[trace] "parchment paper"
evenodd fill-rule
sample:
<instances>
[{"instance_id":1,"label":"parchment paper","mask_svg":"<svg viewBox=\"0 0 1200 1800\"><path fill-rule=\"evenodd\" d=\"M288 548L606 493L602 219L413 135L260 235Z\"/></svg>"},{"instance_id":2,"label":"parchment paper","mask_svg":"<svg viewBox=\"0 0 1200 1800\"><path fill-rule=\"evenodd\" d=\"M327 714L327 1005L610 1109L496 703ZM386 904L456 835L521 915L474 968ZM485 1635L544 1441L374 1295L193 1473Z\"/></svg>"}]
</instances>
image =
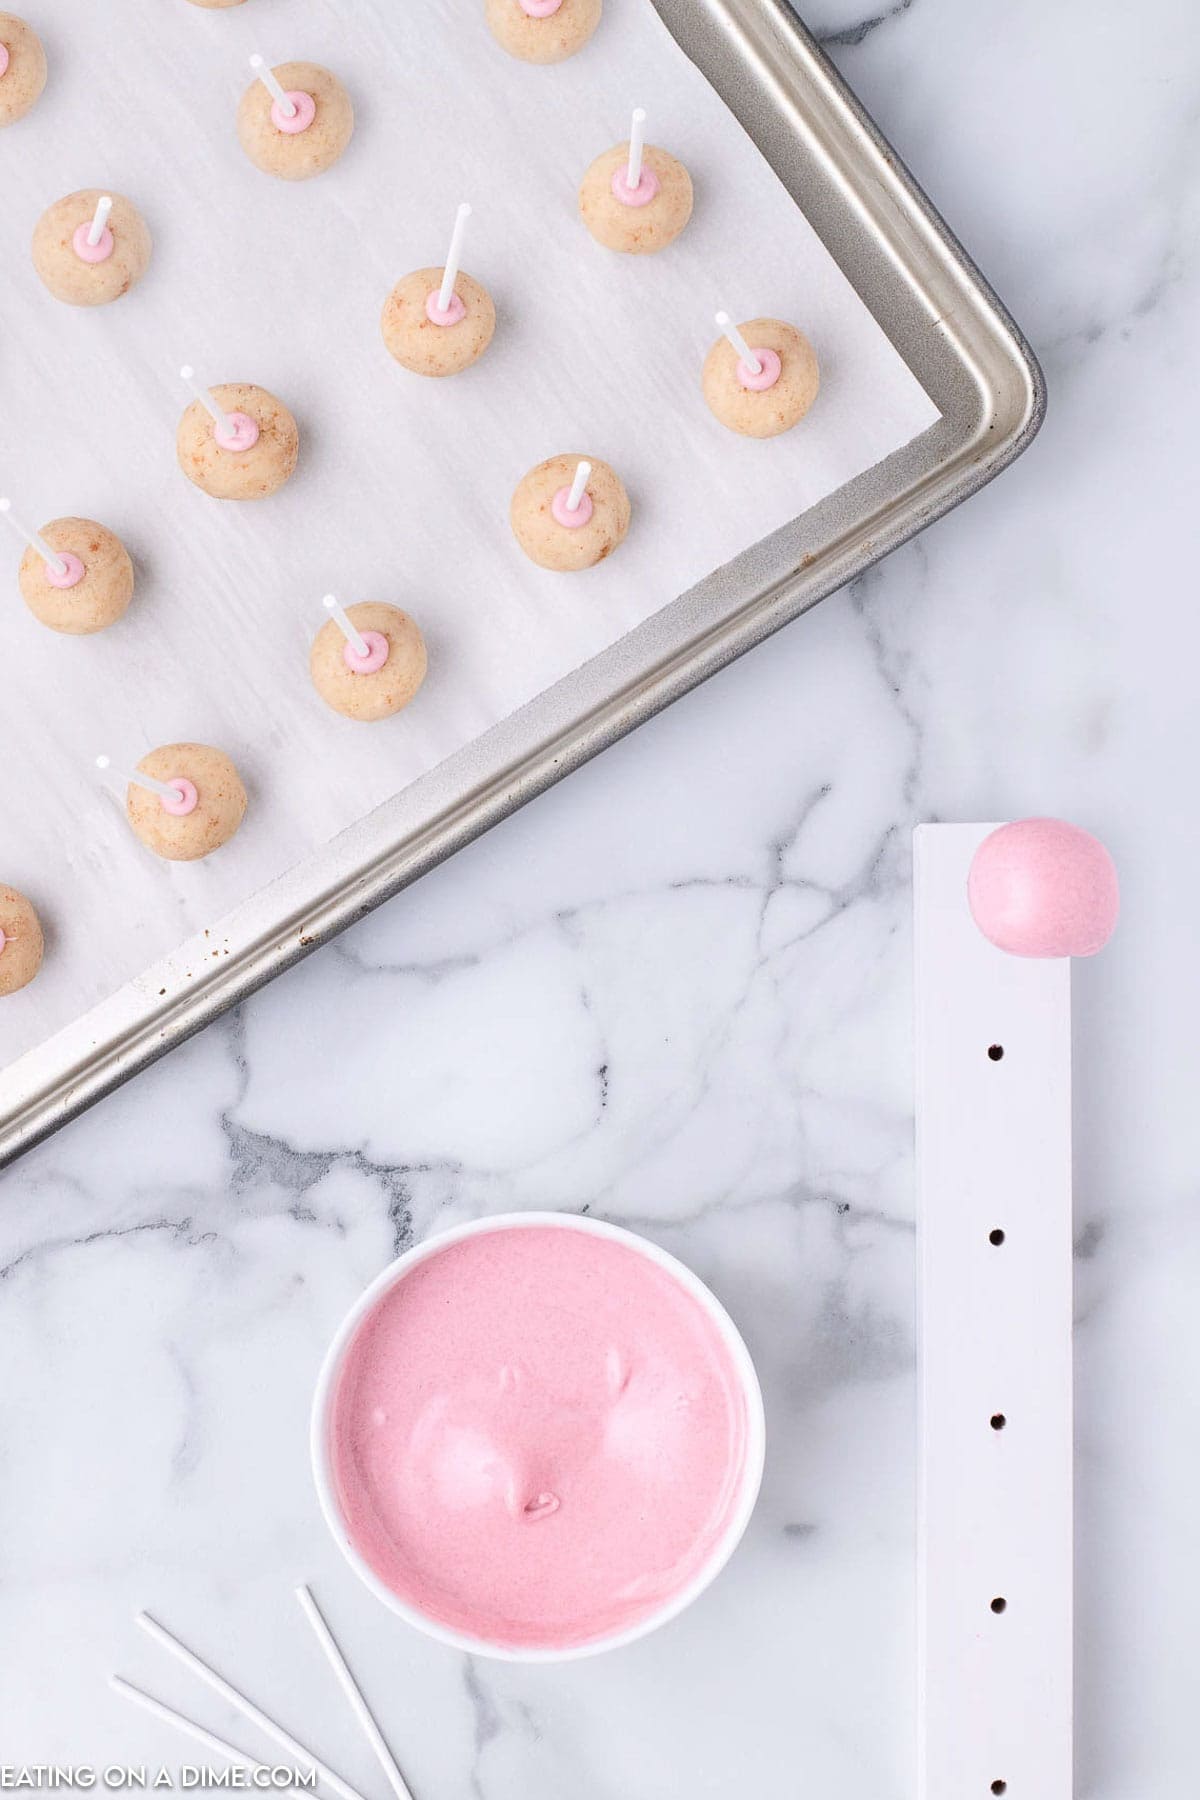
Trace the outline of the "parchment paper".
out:
<instances>
[{"instance_id":1,"label":"parchment paper","mask_svg":"<svg viewBox=\"0 0 1200 1800\"><path fill-rule=\"evenodd\" d=\"M734 118L676 46L647 0L610 0L593 44L565 65L539 69L508 59L487 34L479 0L261 0L224 12L170 0L58 0L38 17L52 67L46 94L28 119L0 133L3 334L0 338L0 488L35 525L68 513L97 518L121 534L137 564L138 592L124 621L93 639L64 639L36 623L17 593L18 540L0 531L0 617L3 633L0 877L31 894L48 924L46 967L28 991L0 1002L0 1062L30 1047L741 551L927 428L937 413ZM240 836L200 865L160 863L128 831L119 797L94 774L98 751L128 765L155 743L211 741L236 758L252 798ZM210 500L181 476L173 456L185 361L207 381L252 380L276 392L297 414L303 439L298 474L273 500L242 506ZM738 440L708 415L697 382L716 307L796 321L818 348L823 392L805 424L771 444ZM403 604L427 634L431 673L414 706L387 724L358 726L327 711L308 686L307 651L327 591ZM634 500L632 534L610 563L581 576L543 574L517 550L506 519L511 492L527 467L558 451L599 454L619 470ZM377 331L382 300L402 273L441 261L457 202L474 204L464 266L491 288L501 320L494 346L473 370L446 381L422 380L391 363ZM233 121L255 49L274 62L310 58L336 70L352 94L359 124L336 169L304 184L271 180L245 161ZM106 308L69 309L44 292L28 257L33 223L52 200L83 186L115 187L141 206L156 240L151 272L134 292ZM666 254L626 259L595 246L576 215L577 183L595 154L626 137L633 104L650 109L648 135L688 163L698 196L693 224Z\"/></svg>"}]
</instances>

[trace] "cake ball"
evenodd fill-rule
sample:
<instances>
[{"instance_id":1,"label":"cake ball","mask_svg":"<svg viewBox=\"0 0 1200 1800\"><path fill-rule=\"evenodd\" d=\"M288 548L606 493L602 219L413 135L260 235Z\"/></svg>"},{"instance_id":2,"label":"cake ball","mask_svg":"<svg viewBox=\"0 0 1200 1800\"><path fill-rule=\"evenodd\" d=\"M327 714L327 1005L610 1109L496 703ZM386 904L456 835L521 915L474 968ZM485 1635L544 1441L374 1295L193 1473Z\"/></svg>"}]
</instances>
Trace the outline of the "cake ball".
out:
<instances>
[{"instance_id":1,"label":"cake ball","mask_svg":"<svg viewBox=\"0 0 1200 1800\"><path fill-rule=\"evenodd\" d=\"M142 279L150 260L152 245L149 231L138 209L126 197L88 188L66 196L49 207L40 218L33 234L32 251L34 266L44 285L57 299L73 306L93 306L119 299ZM101 201L112 201L106 219L97 211Z\"/></svg>"},{"instance_id":2,"label":"cake ball","mask_svg":"<svg viewBox=\"0 0 1200 1800\"><path fill-rule=\"evenodd\" d=\"M603 0L484 0L487 23L498 43L512 56L531 63L550 64L563 61L581 49L592 36L601 18Z\"/></svg>"},{"instance_id":3,"label":"cake ball","mask_svg":"<svg viewBox=\"0 0 1200 1800\"><path fill-rule=\"evenodd\" d=\"M718 420L734 432L754 438L769 438L791 429L808 413L819 391L819 371L816 355L808 339L795 327L778 319L756 318L738 328L759 365L757 373L724 336L714 344L705 361L702 377L703 397Z\"/></svg>"},{"instance_id":4,"label":"cake ball","mask_svg":"<svg viewBox=\"0 0 1200 1800\"><path fill-rule=\"evenodd\" d=\"M630 527L631 507L627 492L613 469L604 461L583 459L576 455L558 455L538 465L525 476L514 493L510 511L512 529L522 549L540 567L559 572L581 571L606 559L623 541ZM586 472L577 506L571 507L572 492L585 465Z\"/></svg>"},{"instance_id":5,"label":"cake ball","mask_svg":"<svg viewBox=\"0 0 1200 1800\"><path fill-rule=\"evenodd\" d=\"M177 433L177 458L183 471L193 483L215 499L252 500L270 496L285 484L296 467L300 439L295 419L285 405L267 390L249 383L225 383L207 390L226 417L231 430L225 432L218 426L200 400L194 400L183 413Z\"/></svg>"},{"instance_id":6,"label":"cake ball","mask_svg":"<svg viewBox=\"0 0 1200 1800\"><path fill-rule=\"evenodd\" d=\"M457 275L449 307L443 315L438 300L444 269L435 266L414 271L396 284L385 302L381 320L382 339L393 358L414 373L436 377L457 373L479 360L493 339L496 322L495 308L487 289L462 270Z\"/></svg>"},{"instance_id":7,"label":"cake ball","mask_svg":"<svg viewBox=\"0 0 1200 1800\"><path fill-rule=\"evenodd\" d=\"M414 620L400 608L381 602L362 602L346 608L346 615L367 646L367 656L362 656L332 618L318 632L309 657L312 682L321 698L334 710L348 718L371 722L394 715L410 702L422 684L428 664L424 639Z\"/></svg>"},{"instance_id":8,"label":"cake ball","mask_svg":"<svg viewBox=\"0 0 1200 1800\"><path fill-rule=\"evenodd\" d=\"M679 236L693 214L693 187L688 171L671 153L651 145L644 146L638 184L630 184L629 143L605 151L590 166L580 187L579 202L581 216L595 240L611 250L631 254L647 254L663 249Z\"/></svg>"},{"instance_id":9,"label":"cake ball","mask_svg":"<svg viewBox=\"0 0 1200 1800\"><path fill-rule=\"evenodd\" d=\"M44 49L38 36L26 22L9 12L0 12L0 127L16 122L31 110L43 91L48 76Z\"/></svg>"},{"instance_id":10,"label":"cake ball","mask_svg":"<svg viewBox=\"0 0 1200 1800\"><path fill-rule=\"evenodd\" d=\"M125 614L134 593L134 572L130 557L117 534L93 520L77 517L58 518L43 526L39 535L63 564L62 572L48 564L31 545L21 559L18 579L22 596L36 619L53 630L70 635L87 635L103 630Z\"/></svg>"},{"instance_id":11,"label":"cake ball","mask_svg":"<svg viewBox=\"0 0 1200 1800\"><path fill-rule=\"evenodd\" d=\"M28 985L38 973L43 957L43 932L37 912L26 896L16 889L0 883L0 998L14 993ZM0 14L0 29L5 16Z\"/></svg>"},{"instance_id":12,"label":"cake ball","mask_svg":"<svg viewBox=\"0 0 1200 1800\"><path fill-rule=\"evenodd\" d=\"M247 156L263 172L287 180L302 180L320 174L335 164L345 151L354 130L352 101L338 78L322 66L307 62L292 62L277 66L272 72L295 110L290 116L262 80L255 80L243 95L238 112L238 137Z\"/></svg>"},{"instance_id":13,"label":"cake ball","mask_svg":"<svg viewBox=\"0 0 1200 1800\"><path fill-rule=\"evenodd\" d=\"M247 796L232 760L222 752L207 745L186 742L159 747L140 759L138 771L177 789L178 799L173 801L132 782L127 786L126 813L134 833L154 854L171 861L193 861L208 855L230 840L242 822L247 806Z\"/></svg>"}]
</instances>

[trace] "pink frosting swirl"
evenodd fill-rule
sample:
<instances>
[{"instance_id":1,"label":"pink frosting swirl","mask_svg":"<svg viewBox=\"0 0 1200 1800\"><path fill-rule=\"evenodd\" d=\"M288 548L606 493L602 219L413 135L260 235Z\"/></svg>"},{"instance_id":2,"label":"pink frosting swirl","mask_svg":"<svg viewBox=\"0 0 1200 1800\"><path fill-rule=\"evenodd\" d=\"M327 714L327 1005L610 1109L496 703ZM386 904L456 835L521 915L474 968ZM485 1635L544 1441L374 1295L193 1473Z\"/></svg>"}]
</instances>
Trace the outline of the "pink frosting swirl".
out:
<instances>
[{"instance_id":1,"label":"pink frosting swirl","mask_svg":"<svg viewBox=\"0 0 1200 1800\"><path fill-rule=\"evenodd\" d=\"M751 392L764 392L773 387L779 380L782 369L781 357L773 349L753 346L753 354L761 366L757 373L745 362L739 359L737 366L737 379L742 388Z\"/></svg>"},{"instance_id":2,"label":"pink frosting swirl","mask_svg":"<svg viewBox=\"0 0 1200 1800\"><path fill-rule=\"evenodd\" d=\"M368 630L359 633L368 647L367 657L360 656L351 642L347 641L343 647L343 658L348 669L354 674L367 675L375 673L384 667L390 654L390 646L387 637L378 631Z\"/></svg>"},{"instance_id":3,"label":"pink frosting swirl","mask_svg":"<svg viewBox=\"0 0 1200 1800\"><path fill-rule=\"evenodd\" d=\"M296 110L292 116L288 116L277 100L273 100L270 113L272 122L276 129L287 135L297 135L307 130L315 120L316 104L313 96L303 91L293 90L286 93Z\"/></svg>"},{"instance_id":4,"label":"pink frosting swirl","mask_svg":"<svg viewBox=\"0 0 1200 1800\"><path fill-rule=\"evenodd\" d=\"M112 255L114 248L113 235L106 224L97 242L93 244L89 242L91 221L80 223L73 234L72 246L76 255L86 264L98 264L106 260Z\"/></svg>"},{"instance_id":5,"label":"pink frosting swirl","mask_svg":"<svg viewBox=\"0 0 1200 1800\"><path fill-rule=\"evenodd\" d=\"M567 485L555 492L551 504L551 512L557 523L568 529L577 529L586 525L593 515L594 507L590 494L585 490L578 507L573 510L569 507L570 489Z\"/></svg>"},{"instance_id":6,"label":"pink frosting swirl","mask_svg":"<svg viewBox=\"0 0 1200 1800\"><path fill-rule=\"evenodd\" d=\"M440 288L435 288L428 294L425 305L426 315L433 324L443 327L456 326L466 315L466 305L456 291L452 292L448 307L443 311L439 304L440 296Z\"/></svg>"},{"instance_id":7,"label":"pink frosting swirl","mask_svg":"<svg viewBox=\"0 0 1200 1800\"><path fill-rule=\"evenodd\" d=\"M72 552L64 551L58 553L60 560L65 566L64 572L60 573L50 564L44 565L46 579L49 585L57 589L69 589L78 584L86 573L84 563Z\"/></svg>"},{"instance_id":8,"label":"pink frosting swirl","mask_svg":"<svg viewBox=\"0 0 1200 1800\"><path fill-rule=\"evenodd\" d=\"M178 776L170 779L168 784L176 790L176 799L169 799L165 796L160 796L160 803L164 811L172 816L185 817L191 814L198 806L198 792L194 784L186 777Z\"/></svg>"},{"instance_id":9,"label":"pink frosting swirl","mask_svg":"<svg viewBox=\"0 0 1200 1800\"><path fill-rule=\"evenodd\" d=\"M228 452L237 453L247 451L257 443L260 435L259 425L253 418L241 411L234 411L227 415L233 431L226 433L214 422L211 433L219 447Z\"/></svg>"},{"instance_id":10,"label":"pink frosting swirl","mask_svg":"<svg viewBox=\"0 0 1200 1800\"><path fill-rule=\"evenodd\" d=\"M661 183L656 173L644 164L638 185L632 188L628 180L628 163L618 167L612 176L611 188L616 199L625 206L639 208L646 206L655 199L660 191Z\"/></svg>"}]
</instances>

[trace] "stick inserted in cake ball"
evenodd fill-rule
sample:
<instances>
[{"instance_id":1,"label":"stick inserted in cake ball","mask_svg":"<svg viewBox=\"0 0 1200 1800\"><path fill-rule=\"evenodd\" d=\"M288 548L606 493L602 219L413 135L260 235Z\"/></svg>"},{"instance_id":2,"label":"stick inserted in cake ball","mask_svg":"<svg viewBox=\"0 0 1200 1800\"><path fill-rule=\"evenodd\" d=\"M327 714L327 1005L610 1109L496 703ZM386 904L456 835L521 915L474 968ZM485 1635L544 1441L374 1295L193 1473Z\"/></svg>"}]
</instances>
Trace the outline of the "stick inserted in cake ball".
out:
<instances>
[{"instance_id":1,"label":"stick inserted in cake ball","mask_svg":"<svg viewBox=\"0 0 1200 1800\"><path fill-rule=\"evenodd\" d=\"M104 193L97 200L92 219L88 225L79 227L74 235L74 247L78 255L87 263L94 263L106 260L113 252L115 243L108 221L114 205L113 197Z\"/></svg>"},{"instance_id":2,"label":"stick inserted in cake ball","mask_svg":"<svg viewBox=\"0 0 1200 1800\"><path fill-rule=\"evenodd\" d=\"M582 459L578 464L573 481L570 487L565 507L568 512L573 514L579 512L592 470L591 463Z\"/></svg>"},{"instance_id":3,"label":"stick inserted in cake ball","mask_svg":"<svg viewBox=\"0 0 1200 1800\"><path fill-rule=\"evenodd\" d=\"M632 118L626 178L628 188L632 191L637 191L641 185L645 139L646 112L644 108L638 107L632 112Z\"/></svg>"},{"instance_id":4,"label":"stick inserted in cake ball","mask_svg":"<svg viewBox=\"0 0 1200 1800\"><path fill-rule=\"evenodd\" d=\"M196 794L194 786L183 778L168 782L161 781L135 768L130 771L113 771L113 778L127 786L132 784L158 796L165 809L180 817L193 810L196 804ZM112 768L110 756L103 754L96 757L96 767L106 773Z\"/></svg>"},{"instance_id":5,"label":"stick inserted in cake ball","mask_svg":"<svg viewBox=\"0 0 1200 1800\"><path fill-rule=\"evenodd\" d=\"M193 366L185 365L180 368L180 377L211 417L220 435L226 437L234 435L234 429L231 418L217 403L209 390L198 382Z\"/></svg>"},{"instance_id":6,"label":"stick inserted in cake ball","mask_svg":"<svg viewBox=\"0 0 1200 1800\"><path fill-rule=\"evenodd\" d=\"M437 310L443 316L448 313L455 295L455 285L459 275L466 224L471 215L472 207L465 202L458 207L440 289L437 296Z\"/></svg>"},{"instance_id":7,"label":"stick inserted in cake ball","mask_svg":"<svg viewBox=\"0 0 1200 1800\"><path fill-rule=\"evenodd\" d=\"M53 550L38 533L23 524L12 514L10 498L0 498L0 513L17 533L32 547L45 563L53 576L64 583L70 572L69 564Z\"/></svg>"},{"instance_id":8,"label":"stick inserted in cake ball","mask_svg":"<svg viewBox=\"0 0 1200 1800\"><path fill-rule=\"evenodd\" d=\"M218 403L210 390L197 382L194 369L188 364L180 368L180 376L213 421L213 437L221 449L232 452L241 452L253 448L259 439L260 429L257 421L242 411L227 413Z\"/></svg>"},{"instance_id":9,"label":"stick inserted in cake ball","mask_svg":"<svg viewBox=\"0 0 1200 1800\"><path fill-rule=\"evenodd\" d=\"M733 322L731 317L726 311L718 311L715 316L715 322L738 355L740 362L755 378L763 373L763 366L755 351L749 346L743 334Z\"/></svg>"},{"instance_id":10,"label":"stick inserted in cake ball","mask_svg":"<svg viewBox=\"0 0 1200 1800\"><path fill-rule=\"evenodd\" d=\"M287 93L261 54L253 54L249 59L251 67L271 95L274 104L287 119L296 118L297 106Z\"/></svg>"},{"instance_id":11,"label":"stick inserted in cake ball","mask_svg":"<svg viewBox=\"0 0 1200 1800\"><path fill-rule=\"evenodd\" d=\"M330 594L325 596L322 603L341 631L358 658L365 660L370 657L371 647L353 623L334 595Z\"/></svg>"}]
</instances>

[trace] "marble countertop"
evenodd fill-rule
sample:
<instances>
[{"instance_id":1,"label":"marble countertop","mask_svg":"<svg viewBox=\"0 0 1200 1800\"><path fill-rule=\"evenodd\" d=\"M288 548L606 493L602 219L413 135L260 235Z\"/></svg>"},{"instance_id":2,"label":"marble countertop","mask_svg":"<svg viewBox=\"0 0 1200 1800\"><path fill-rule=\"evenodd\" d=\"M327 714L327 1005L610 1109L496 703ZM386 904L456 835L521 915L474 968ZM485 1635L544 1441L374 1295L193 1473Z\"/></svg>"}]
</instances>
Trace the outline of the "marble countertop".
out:
<instances>
[{"instance_id":1,"label":"marble countertop","mask_svg":"<svg viewBox=\"0 0 1200 1800\"><path fill-rule=\"evenodd\" d=\"M1196 168L1200 151L1200 22L1188 0L1147 0L1135 19L1111 0L992 7L981 0L906 0L868 17L850 0L817 0L806 16L1031 336L1049 376L1050 418L1033 450L986 492L30 1155L0 1183L0 1763L181 1763L182 1745L107 1691L118 1669L248 1745L252 1736L133 1630L134 1608L154 1609L375 1795L383 1787L297 1613L290 1586L309 1579L346 1643L421 1800L675 1800L686 1794L901 1800L913 1790L914 1430L910 831L915 821L1061 813L1103 836L1122 870L1125 916L1112 949L1077 972L1078 1780L1089 1800L1182 1800L1194 1794L1194 1488L1200 1463L1196 1081L1195 798L1194 394L1200 370ZM581 1207L648 1232L708 1278L743 1327L764 1379L771 1442L763 1497L744 1546L691 1613L633 1649L557 1669L488 1663L433 1645L383 1612L347 1571L321 1525L307 1467L306 1414L322 1347L361 1286L413 1236L484 1211Z\"/></svg>"}]
</instances>

